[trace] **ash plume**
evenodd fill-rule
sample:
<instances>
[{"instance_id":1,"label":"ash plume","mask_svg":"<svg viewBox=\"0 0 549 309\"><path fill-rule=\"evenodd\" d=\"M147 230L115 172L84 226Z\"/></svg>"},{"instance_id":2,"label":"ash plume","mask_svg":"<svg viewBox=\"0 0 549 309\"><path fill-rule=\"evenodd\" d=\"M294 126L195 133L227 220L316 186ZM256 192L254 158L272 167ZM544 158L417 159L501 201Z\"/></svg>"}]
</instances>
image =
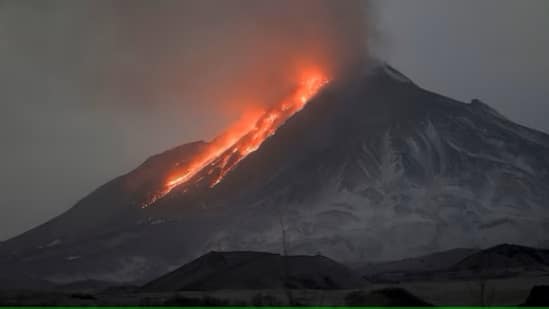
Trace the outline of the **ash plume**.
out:
<instances>
[{"instance_id":1,"label":"ash plume","mask_svg":"<svg viewBox=\"0 0 549 309\"><path fill-rule=\"evenodd\" d=\"M306 66L320 66L333 75L364 60L367 46L368 2L357 0L334 1L328 0L285 0L281 1L255 0L207 1L132 1L113 2L110 8L112 32L117 36L113 48L117 56L110 65L112 77L109 82L130 95L141 89L142 95L152 99L170 93L176 98L176 104L186 105L200 105L215 113L224 112L239 114L247 107L272 103L284 96L295 84L296 75Z\"/></svg>"},{"instance_id":2,"label":"ash plume","mask_svg":"<svg viewBox=\"0 0 549 309\"><path fill-rule=\"evenodd\" d=\"M367 1L355 0L336 1L328 0L255 0L147 1L59 1L37 1L6 2L3 6L6 18L2 24L12 43L29 45L29 52L35 54L36 63L47 63L41 70L49 73L44 78L70 82L71 91L92 99L92 104L108 104L138 106L173 104L181 106L181 110L198 109L211 113L210 118L215 120L215 114L228 113L234 118L243 112L244 106L269 104L287 94L295 84L296 75L305 67L318 66L333 75L345 68L362 61L366 55L369 5Z\"/></svg>"}]
</instances>

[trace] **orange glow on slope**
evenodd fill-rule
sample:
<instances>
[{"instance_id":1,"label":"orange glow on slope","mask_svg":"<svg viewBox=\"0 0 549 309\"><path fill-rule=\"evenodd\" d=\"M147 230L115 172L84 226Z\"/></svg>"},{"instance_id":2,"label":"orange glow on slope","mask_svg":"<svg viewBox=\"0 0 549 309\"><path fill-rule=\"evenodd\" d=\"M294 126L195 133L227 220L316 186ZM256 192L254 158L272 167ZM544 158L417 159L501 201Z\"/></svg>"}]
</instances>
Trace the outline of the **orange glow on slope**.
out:
<instances>
[{"instance_id":1,"label":"orange glow on slope","mask_svg":"<svg viewBox=\"0 0 549 309\"><path fill-rule=\"evenodd\" d=\"M239 121L209 143L207 147L188 163L176 170L166 181L162 190L155 195L152 200L147 202L144 207L148 206L164 196L178 186L192 182L194 176L203 171L207 173L210 187L214 187L241 161L252 152L256 151L267 138L273 135L278 128L288 119L303 108L312 97L329 81L324 74L317 72L311 72L306 74L293 94L278 104L267 110L252 110L246 113ZM202 176L196 181L202 181Z\"/></svg>"},{"instance_id":2,"label":"orange glow on slope","mask_svg":"<svg viewBox=\"0 0 549 309\"><path fill-rule=\"evenodd\" d=\"M224 152L231 147L247 133L253 128L253 125L256 121L264 112L264 111L258 109L246 112L242 118L220 135L210 142L204 151L200 153L188 164L174 173L168 180L165 185L169 192L172 188L181 184L187 181Z\"/></svg>"}]
</instances>

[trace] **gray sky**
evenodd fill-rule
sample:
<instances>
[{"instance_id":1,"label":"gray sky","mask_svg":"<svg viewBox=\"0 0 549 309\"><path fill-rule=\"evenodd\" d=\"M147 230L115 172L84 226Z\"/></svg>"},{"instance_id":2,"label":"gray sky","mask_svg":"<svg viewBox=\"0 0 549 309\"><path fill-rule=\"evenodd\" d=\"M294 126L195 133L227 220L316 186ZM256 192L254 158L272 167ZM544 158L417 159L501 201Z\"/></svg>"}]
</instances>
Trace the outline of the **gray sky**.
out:
<instances>
[{"instance_id":1,"label":"gray sky","mask_svg":"<svg viewBox=\"0 0 549 309\"><path fill-rule=\"evenodd\" d=\"M248 73L262 63L262 59L243 59L240 55L251 46L266 46L263 53L273 49L248 27L258 22L242 14L231 0L213 11L206 3L187 15L176 9L182 2L166 2L168 6L151 6L152 1L137 1L134 10L125 10L128 2L64 1L0 1L0 100L2 108L0 119L1 152L0 239L6 239L45 221L69 208L79 199L106 181L132 169L150 155L195 139L209 139L232 119L238 116L239 106L221 111L211 103L221 95L239 97L242 85L252 81L255 88L275 98L277 93L265 88L276 82L284 83L271 66L260 67L272 73L268 80L250 81ZM424 87L466 101L479 97L517 122L548 132L549 124L545 118L549 111L549 34L549 0L377 0L371 21L375 22L377 34L371 42L378 54ZM302 14L290 15L279 6L254 9L269 36L295 36L296 40L282 46L296 46L301 50L322 45L328 53L313 56L346 59L361 46L352 44L354 38L366 36L366 26L357 22L362 15L354 13L354 2L342 5L325 0L308 12L307 22L316 28L325 26L322 40L310 35L305 26L302 33L295 33L295 25L302 26ZM296 50L275 48L280 59L287 61ZM278 27L277 14L284 14L288 27ZM223 56L209 54L210 50L223 50ZM328 5L335 14L327 14L321 5ZM215 56L217 60L204 66L204 60ZM212 93L211 80L221 91ZM205 25L202 21L207 16L213 21ZM194 72L190 80L184 72ZM291 12L304 13L299 8ZM232 48L236 39L238 47Z\"/></svg>"},{"instance_id":2,"label":"gray sky","mask_svg":"<svg viewBox=\"0 0 549 309\"><path fill-rule=\"evenodd\" d=\"M549 132L549 58L549 0L378 0L378 24L381 32L382 56L422 86L435 91L467 102L474 98L479 98L491 105L513 120L530 127Z\"/></svg>"}]
</instances>

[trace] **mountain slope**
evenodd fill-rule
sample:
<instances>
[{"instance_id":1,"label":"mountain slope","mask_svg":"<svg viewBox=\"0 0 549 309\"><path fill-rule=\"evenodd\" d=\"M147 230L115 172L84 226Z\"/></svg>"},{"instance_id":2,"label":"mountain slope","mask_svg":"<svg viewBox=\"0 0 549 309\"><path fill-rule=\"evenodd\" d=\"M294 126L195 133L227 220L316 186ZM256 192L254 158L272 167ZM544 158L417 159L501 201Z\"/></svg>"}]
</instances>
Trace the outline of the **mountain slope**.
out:
<instances>
[{"instance_id":1,"label":"mountain slope","mask_svg":"<svg viewBox=\"0 0 549 309\"><path fill-rule=\"evenodd\" d=\"M322 254L340 261L351 262L402 258L459 247L485 247L505 242L544 247L549 245L549 209L545 202L549 197L549 136L513 123L482 102L462 103L422 89L388 65L380 65L363 74L353 75L344 80L334 81L282 126L256 151L250 154L215 187L198 184L190 190L177 187L163 198L146 208L141 208L141 202L154 192L173 168L192 157L205 143L188 144L152 158L134 171L100 188L64 214L44 225L6 242L0 249L0 268L13 272L24 270L53 281L66 281L87 279L128 281L149 279L210 251L247 250L281 252L281 239L285 237L289 254Z\"/></svg>"},{"instance_id":2,"label":"mountain slope","mask_svg":"<svg viewBox=\"0 0 549 309\"><path fill-rule=\"evenodd\" d=\"M394 273L405 273L412 274L445 271L464 259L479 251L478 249L458 248L445 251L433 253L428 255L393 261L379 262L373 262L362 265L356 265L352 268L367 277L373 277L381 274Z\"/></svg>"},{"instance_id":3,"label":"mountain slope","mask_svg":"<svg viewBox=\"0 0 549 309\"><path fill-rule=\"evenodd\" d=\"M446 280L451 279L464 279L497 278L527 276L537 276L546 274L549 269L549 250L509 244L503 244L484 249L454 249L418 257L388 262L372 263L365 265L358 265L352 268L372 282L377 282Z\"/></svg>"}]
</instances>

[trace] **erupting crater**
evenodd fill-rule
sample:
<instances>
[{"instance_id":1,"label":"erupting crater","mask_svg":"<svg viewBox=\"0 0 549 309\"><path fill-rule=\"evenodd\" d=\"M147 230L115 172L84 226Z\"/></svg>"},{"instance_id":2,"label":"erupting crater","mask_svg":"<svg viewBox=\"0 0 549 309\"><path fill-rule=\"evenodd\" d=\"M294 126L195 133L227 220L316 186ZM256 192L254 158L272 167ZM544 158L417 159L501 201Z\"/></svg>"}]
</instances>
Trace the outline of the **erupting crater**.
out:
<instances>
[{"instance_id":1,"label":"erupting crater","mask_svg":"<svg viewBox=\"0 0 549 309\"><path fill-rule=\"evenodd\" d=\"M294 91L288 97L266 110L256 111L247 114L214 139L199 153L188 162L177 167L168 177L160 190L153 194L151 198L143 204L143 208L149 206L169 193L176 187L185 186L206 180L210 189L215 186L248 155L258 149L266 139L275 134L276 130L291 117L302 109L329 81L328 77L320 71L311 71L305 73Z\"/></svg>"}]
</instances>

